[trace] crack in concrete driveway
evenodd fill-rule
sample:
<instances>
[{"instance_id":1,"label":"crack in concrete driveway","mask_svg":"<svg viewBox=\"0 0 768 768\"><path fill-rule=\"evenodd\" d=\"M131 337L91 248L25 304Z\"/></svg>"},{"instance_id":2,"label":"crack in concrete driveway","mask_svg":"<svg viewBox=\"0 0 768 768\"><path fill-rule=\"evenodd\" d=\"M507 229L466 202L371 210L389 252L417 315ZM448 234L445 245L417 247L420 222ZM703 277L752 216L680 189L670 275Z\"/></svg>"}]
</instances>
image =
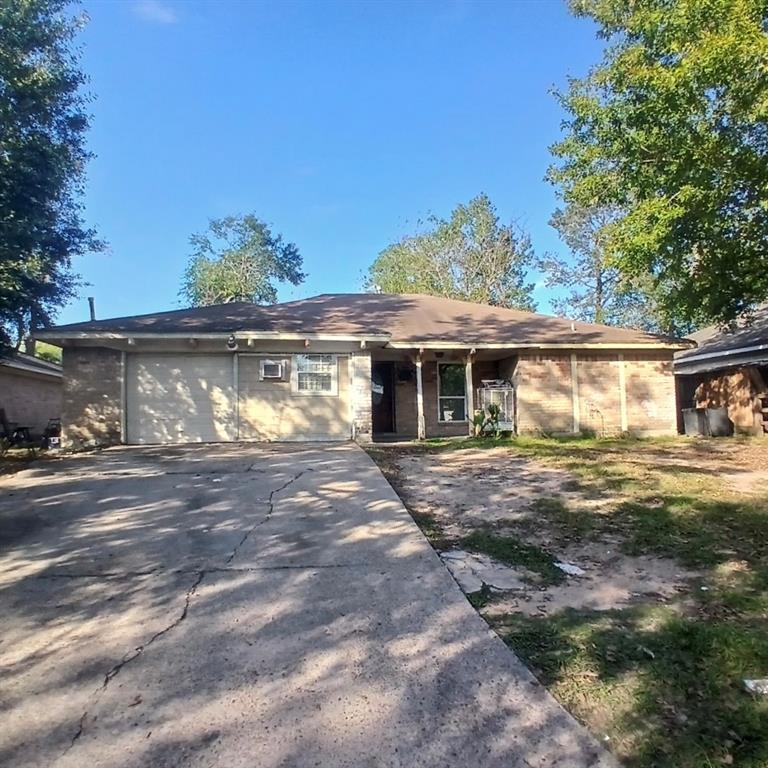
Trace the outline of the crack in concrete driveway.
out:
<instances>
[{"instance_id":1,"label":"crack in concrete driveway","mask_svg":"<svg viewBox=\"0 0 768 768\"><path fill-rule=\"evenodd\" d=\"M215 569L211 568L197 571L195 580L186 592L183 608L179 616L169 624L153 634L147 641L136 647L128 653L105 674L102 684L92 696L97 697L121 671L128 664L137 658L156 641L178 627L187 617L193 595L208 573L215 572L221 572L225 569ZM273 513L275 496L301 477L303 471L292 477L280 486L269 493L267 513L262 520L258 521L246 531L225 561L225 565L231 563L254 530L268 521ZM82 735L87 723L88 709L81 716L78 722L78 727L66 751L68 751ZM138 574L143 575L150 575L158 569L151 569ZM71 573L65 576L71 578Z\"/></svg>"},{"instance_id":2,"label":"crack in concrete driveway","mask_svg":"<svg viewBox=\"0 0 768 768\"><path fill-rule=\"evenodd\" d=\"M0 482L0 609L5 619L0 655L5 728L0 733L0 764L9 766L104 767L213 765L256 768L463 766L608 767L614 761L551 697L474 612L368 456L354 445L250 445L115 450L37 465ZM118 646L130 650L114 660Z\"/></svg>"}]
</instances>

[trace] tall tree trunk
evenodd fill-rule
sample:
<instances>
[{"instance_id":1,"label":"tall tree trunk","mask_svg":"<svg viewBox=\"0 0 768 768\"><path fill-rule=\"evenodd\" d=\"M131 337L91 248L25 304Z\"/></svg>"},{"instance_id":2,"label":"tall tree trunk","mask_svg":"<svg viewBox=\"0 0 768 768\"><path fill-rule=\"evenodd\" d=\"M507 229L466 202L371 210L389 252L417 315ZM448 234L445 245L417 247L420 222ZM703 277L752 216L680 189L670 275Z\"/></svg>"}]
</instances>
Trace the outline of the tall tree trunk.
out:
<instances>
[{"instance_id":1,"label":"tall tree trunk","mask_svg":"<svg viewBox=\"0 0 768 768\"><path fill-rule=\"evenodd\" d=\"M598 262L596 271L595 294L595 322L601 324L605 323L604 292L604 277L602 264Z\"/></svg>"}]
</instances>

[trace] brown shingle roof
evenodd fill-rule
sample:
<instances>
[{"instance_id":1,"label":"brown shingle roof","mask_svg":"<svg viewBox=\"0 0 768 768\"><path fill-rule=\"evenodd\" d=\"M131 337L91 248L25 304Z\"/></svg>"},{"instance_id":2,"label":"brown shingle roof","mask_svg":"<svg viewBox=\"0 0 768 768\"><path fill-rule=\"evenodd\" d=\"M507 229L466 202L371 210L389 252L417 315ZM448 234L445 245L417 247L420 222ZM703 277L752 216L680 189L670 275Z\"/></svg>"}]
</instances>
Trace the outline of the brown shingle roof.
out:
<instances>
[{"instance_id":1,"label":"brown shingle roof","mask_svg":"<svg viewBox=\"0 0 768 768\"><path fill-rule=\"evenodd\" d=\"M751 315L738 321L735 328L726 330L715 326L710 326L691 334L691 338L699 345L695 348L678 353L675 357L675 370L683 373L713 370L752 360L764 364L768 357L768 303L757 307Z\"/></svg>"},{"instance_id":2,"label":"brown shingle roof","mask_svg":"<svg viewBox=\"0 0 768 768\"><path fill-rule=\"evenodd\" d=\"M37 374L46 375L60 378L62 375L62 366L56 363L39 358L20 352L14 352L9 356L4 358L0 358L0 366L4 366L15 369Z\"/></svg>"},{"instance_id":3,"label":"brown shingle roof","mask_svg":"<svg viewBox=\"0 0 768 768\"><path fill-rule=\"evenodd\" d=\"M325 294L301 300L266 306L244 303L237 303L57 326L39 336L52 339L71 334L87 333L188 334L253 332L342 335L389 335L391 343L438 343L478 346L489 344L517 346L548 344L605 344L614 345L661 344L685 346L685 342L638 331L581 322L538 314L439 297L413 294Z\"/></svg>"}]
</instances>

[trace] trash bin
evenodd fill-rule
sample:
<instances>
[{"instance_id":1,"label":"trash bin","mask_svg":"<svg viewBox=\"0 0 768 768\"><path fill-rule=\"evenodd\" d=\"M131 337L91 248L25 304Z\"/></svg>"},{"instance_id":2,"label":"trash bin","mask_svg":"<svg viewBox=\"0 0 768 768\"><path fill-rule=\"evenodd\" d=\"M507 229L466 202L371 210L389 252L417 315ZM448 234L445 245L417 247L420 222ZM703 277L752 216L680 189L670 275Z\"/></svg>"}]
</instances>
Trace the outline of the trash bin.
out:
<instances>
[{"instance_id":1,"label":"trash bin","mask_svg":"<svg viewBox=\"0 0 768 768\"><path fill-rule=\"evenodd\" d=\"M730 436L733 431L731 422L728 416L727 408L721 407L719 408L710 408L706 409L706 418L708 434L715 437Z\"/></svg>"},{"instance_id":2,"label":"trash bin","mask_svg":"<svg viewBox=\"0 0 768 768\"><path fill-rule=\"evenodd\" d=\"M706 409L702 408L687 408L682 409L685 435L690 436L704 436L709 434L706 413Z\"/></svg>"}]
</instances>

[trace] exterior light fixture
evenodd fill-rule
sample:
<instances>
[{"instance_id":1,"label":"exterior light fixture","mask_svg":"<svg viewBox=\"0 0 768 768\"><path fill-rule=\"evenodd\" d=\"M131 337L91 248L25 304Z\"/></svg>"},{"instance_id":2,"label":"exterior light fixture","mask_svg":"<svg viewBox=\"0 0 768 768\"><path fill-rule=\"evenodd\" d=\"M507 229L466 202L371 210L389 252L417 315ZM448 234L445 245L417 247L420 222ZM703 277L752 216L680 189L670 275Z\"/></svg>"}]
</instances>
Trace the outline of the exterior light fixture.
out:
<instances>
[{"instance_id":1,"label":"exterior light fixture","mask_svg":"<svg viewBox=\"0 0 768 768\"><path fill-rule=\"evenodd\" d=\"M234 334L230 334L227 340L226 345L228 350L233 351L237 350L238 346L237 340Z\"/></svg>"}]
</instances>

